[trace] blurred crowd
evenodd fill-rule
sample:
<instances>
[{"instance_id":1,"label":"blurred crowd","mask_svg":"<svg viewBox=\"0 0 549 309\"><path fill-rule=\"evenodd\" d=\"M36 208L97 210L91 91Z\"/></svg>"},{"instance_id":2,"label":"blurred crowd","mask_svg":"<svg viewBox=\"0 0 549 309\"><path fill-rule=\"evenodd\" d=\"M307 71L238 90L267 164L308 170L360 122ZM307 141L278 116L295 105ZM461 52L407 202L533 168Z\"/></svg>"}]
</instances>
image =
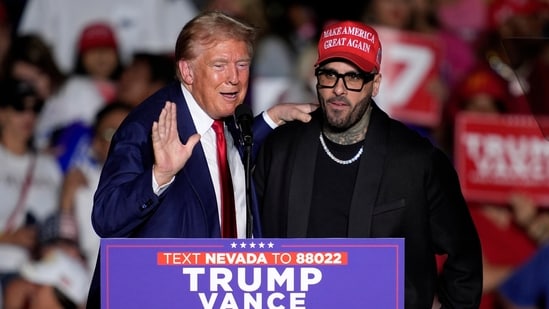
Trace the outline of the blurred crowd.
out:
<instances>
[{"instance_id":1,"label":"blurred crowd","mask_svg":"<svg viewBox=\"0 0 549 309\"><path fill-rule=\"evenodd\" d=\"M431 139L453 158L455 119L459 112L499 114L549 113L549 41L549 0L391 0L341 1L327 5L305 0L171 0L1 0L0 8L0 226L0 308L83 308L100 242L90 221L94 190L114 132L132 108L164 85L176 80L173 49L180 28L200 10L218 9L247 20L261 30L252 66L252 77L246 103L257 113L278 102L312 102L316 100L314 68L317 41L322 25L338 19L359 19L379 29L391 29L406 37L427 37L437 46L441 56L435 73L421 86L440 107L438 120L427 124L410 121L410 125ZM470 202L470 209L480 235L484 257L484 295L481 308L545 308L538 302L532 307L518 307L498 289L516 270L533 258L539 249L549 244L549 205L539 205L523 192L509 192L508 203L501 204Z\"/></svg>"}]
</instances>

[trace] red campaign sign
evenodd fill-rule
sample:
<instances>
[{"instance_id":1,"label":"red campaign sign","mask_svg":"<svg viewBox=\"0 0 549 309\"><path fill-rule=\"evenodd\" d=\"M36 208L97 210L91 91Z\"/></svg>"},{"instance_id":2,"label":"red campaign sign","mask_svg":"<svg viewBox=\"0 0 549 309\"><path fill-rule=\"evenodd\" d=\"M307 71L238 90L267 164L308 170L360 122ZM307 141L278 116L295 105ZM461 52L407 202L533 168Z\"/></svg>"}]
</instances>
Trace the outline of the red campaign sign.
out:
<instances>
[{"instance_id":1,"label":"red campaign sign","mask_svg":"<svg viewBox=\"0 0 549 309\"><path fill-rule=\"evenodd\" d=\"M382 59L381 72L383 77L379 94L374 98L380 107L392 117L407 123L420 125L432 128L440 123L442 104L435 94L429 90L437 80L439 74L441 62L441 55L440 44L435 36L405 31L400 31L382 27L376 27L382 46Z\"/></svg>"},{"instance_id":2,"label":"red campaign sign","mask_svg":"<svg viewBox=\"0 0 549 309\"><path fill-rule=\"evenodd\" d=\"M535 118L529 115L485 115L466 113L457 114L456 121L455 146L455 157L456 167L465 198L471 201L497 203L507 203L510 193L517 192L528 194L537 202L539 206L549 207L549 142L545 139Z\"/></svg>"}]
</instances>

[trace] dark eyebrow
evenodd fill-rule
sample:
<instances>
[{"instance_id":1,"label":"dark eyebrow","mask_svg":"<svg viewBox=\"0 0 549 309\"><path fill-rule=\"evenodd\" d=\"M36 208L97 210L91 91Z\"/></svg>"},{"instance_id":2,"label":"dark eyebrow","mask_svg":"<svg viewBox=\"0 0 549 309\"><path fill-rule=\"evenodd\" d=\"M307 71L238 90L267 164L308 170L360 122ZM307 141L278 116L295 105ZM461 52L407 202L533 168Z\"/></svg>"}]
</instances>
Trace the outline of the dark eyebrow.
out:
<instances>
[{"instance_id":1,"label":"dark eyebrow","mask_svg":"<svg viewBox=\"0 0 549 309\"><path fill-rule=\"evenodd\" d=\"M342 73L339 73L337 70L329 68L317 68L318 72L322 72L333 73L337 74L342 75L352 74L365 75L365 74L359 71L355 70L350 71Z\"/></svg>"}]
</instances>

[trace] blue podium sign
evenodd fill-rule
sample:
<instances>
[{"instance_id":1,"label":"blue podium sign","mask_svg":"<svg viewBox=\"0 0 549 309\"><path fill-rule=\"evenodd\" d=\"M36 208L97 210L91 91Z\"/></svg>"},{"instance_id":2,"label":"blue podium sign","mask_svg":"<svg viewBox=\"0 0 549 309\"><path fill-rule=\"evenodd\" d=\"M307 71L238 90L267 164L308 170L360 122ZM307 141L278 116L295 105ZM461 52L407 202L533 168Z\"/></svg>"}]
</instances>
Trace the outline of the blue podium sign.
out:
<instances>
[{"instance_id":1,"label":"blue podium sign","mask_svg":"<svg viewBox=\"0 0 549 309\"><path fill-rule=\"evenodd\" d=\"M103 309L132 308L147 308L266 309L336 308L357 309L369 308L404 309L404 239L398 238L298 239L160 239L110 238L101 240L101 301Z\"/></svg>"}]
</instances>

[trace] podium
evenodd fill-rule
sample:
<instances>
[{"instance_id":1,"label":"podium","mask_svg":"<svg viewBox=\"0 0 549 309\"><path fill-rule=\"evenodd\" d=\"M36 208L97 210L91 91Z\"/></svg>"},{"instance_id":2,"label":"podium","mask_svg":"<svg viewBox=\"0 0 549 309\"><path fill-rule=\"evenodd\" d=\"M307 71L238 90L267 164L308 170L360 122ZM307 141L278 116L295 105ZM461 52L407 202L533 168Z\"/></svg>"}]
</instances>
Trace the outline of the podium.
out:
<instances>
[{"instance_id":1,"label":"podium","mask_svg":"<svg viewBox=\"0 0 549 309\"><path fill-rule=\"evenodd\" d=\"M262 309L334 308L359 309L367 308L404 309L404 238L288 239L261 238L257 239L177 239L110 238L101 240L101 304L103 309L128 308L161 308Z\"/></svg>"}]
</instances>

